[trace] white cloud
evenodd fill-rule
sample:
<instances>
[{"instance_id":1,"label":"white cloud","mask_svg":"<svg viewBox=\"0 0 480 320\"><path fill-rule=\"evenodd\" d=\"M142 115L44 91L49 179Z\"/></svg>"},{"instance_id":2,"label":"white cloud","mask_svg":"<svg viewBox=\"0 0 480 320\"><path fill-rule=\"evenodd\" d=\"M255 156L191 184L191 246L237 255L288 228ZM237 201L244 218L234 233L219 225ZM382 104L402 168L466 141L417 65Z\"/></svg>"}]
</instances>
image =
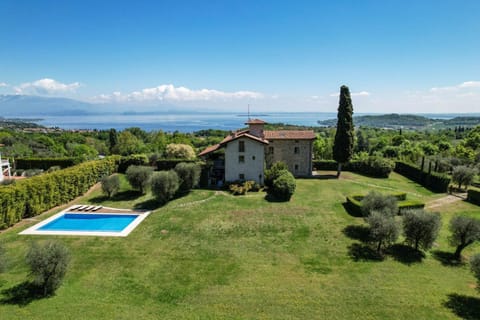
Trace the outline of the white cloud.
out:
<instances>
[{"instance_id":1,"label":"white cloud","mask_svg":"<svg viewBox=\"0 0 480 320\"><path fill-rule=\"evenodd\" d=\"M227 92L211 89L206 89L194 90L181 86L176 88L172 83L151 88L146 88L139 91L135 91L127 94L123 94L119 92L114 92L111 94L102 94L93 98L93 100L100 102L132 102L155 101L211 101L226 100L253 99L262 98L263 94L251 91L245 91Z\"/></svg>"},{"instance_id":2,"label":"white cloud","mask_svg":"<svg viewBox=\"0 0 480 320\"><path fill-rule=\"evenodd\" d=\"M74 92L82 85L78 82L67 84L62 83L53 79L45 78L32 82L24 83L14 88L17 94L36 94L49 95L61 93Z\"/></svg>"},{"instance_id":3,"label":"white cloud","mask_svg":"<svg viewBox=\"0 0 480 320\"><path fill-rule=\"evenodd\" d=\"M480 88L480 81L467 81L460 84L452 86L440 87L434 87L430 89L430 92L436 93L437 92L454 92L459 91L463 89L471 89Z\"/></svg>"},{"instance_id":4,"label":"white cloud","mask_svg":"<svg viewBox=\"0 0 480 320\"><path fill-rule=\"evenodd\" d=\"M5 87L10 86L8 84L4 82L0 82L0 87Z\"/></svg>"}]
</instances>

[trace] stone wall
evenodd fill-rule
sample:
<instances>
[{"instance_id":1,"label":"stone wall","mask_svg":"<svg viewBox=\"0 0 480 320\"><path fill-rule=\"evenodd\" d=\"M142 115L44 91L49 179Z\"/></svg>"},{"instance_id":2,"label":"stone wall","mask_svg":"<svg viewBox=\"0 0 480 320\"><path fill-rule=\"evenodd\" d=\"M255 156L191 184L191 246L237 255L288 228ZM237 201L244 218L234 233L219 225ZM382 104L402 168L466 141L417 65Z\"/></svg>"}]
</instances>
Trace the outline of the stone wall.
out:
<instances>
[{"instance_id":1,"label":"stone wall","mask_svg":"<svg viewBox=\"0 0 480 320\"><path fill-rule=\"evenodd\" d=\"M267 168L271 166L274 162L282 161L286 163L290 171L296 176L310 176L312 173L312 164L313 140L293 140L279 139L277 140L269 140L269 145L265 146L265 156Z\"/></svg>"}]
</instances>

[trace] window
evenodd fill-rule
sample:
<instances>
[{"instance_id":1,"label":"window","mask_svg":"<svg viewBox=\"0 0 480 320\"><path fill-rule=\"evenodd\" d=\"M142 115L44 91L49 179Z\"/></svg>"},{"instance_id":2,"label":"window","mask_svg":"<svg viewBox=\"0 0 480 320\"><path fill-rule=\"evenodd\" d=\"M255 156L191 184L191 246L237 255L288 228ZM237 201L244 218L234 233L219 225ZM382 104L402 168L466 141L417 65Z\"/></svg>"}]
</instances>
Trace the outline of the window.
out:
<instances>
[{"instance_id":1,"label":"window","mask_svg":"<svg viewBox=\"0 0 480 320\"><path fill-rule=\"evenodd\" d=\"M252 156L252 160L255 160L257 158L254 156Z\"/></svg>"},{"instance_id":2,"label":"window","mask_svg":"<svg viewBox=\"0 0 480 320\"><path fill-rule=\"evenodd\" d=\"M295 172L296 170L297 172L299 167L298 164L295 164L294 168Z\"/></svg>"},{"instance_id":3,"label":"window","mask_svg":"<svg viewBox=\"0 0 480 320\"><path fill-rule=\"evenodd\" d=\"M271 145L268 149L268 153L271 154L275 153L274 152L274 147L272 146Z\"/></svg>"},{"instance_id":4,"label":"window","mask_svg":"<svg viewBox=\"0 0 480 320\"><path fill-rule=\"evenodd\" d=\"M239 163L244 163L245 161L245 156L241 155L240 155L238 159Z\"/></svg>"},{"instance_id":5,"label":"window","mask_svg":"<svg viewBox=\"0 0 480 320\"><path fill-rule=\"evenodd\" d=\"M239 146L238 144L239 148L239 152L245 152L245 142L243 141L239 141Z\"/></svg>"},{"instance_id":6,"label":"window","mask_svg":"<svg viewBox=\"0 0 480 320\"><path fill-rule=\"evenodd\" d=\"M299 154L299 147L294 147L294 154Z\"/></svg>"},{"instance_id":7,"label":"window","mask_svg":"<svg viewBox=\"0 0 480 320\"><path fill-rule=\"evenodd\" d=\"M241 173L240 175L239 173L239 180L245 180L245 175Z\"/></svg>"}]
</instances>

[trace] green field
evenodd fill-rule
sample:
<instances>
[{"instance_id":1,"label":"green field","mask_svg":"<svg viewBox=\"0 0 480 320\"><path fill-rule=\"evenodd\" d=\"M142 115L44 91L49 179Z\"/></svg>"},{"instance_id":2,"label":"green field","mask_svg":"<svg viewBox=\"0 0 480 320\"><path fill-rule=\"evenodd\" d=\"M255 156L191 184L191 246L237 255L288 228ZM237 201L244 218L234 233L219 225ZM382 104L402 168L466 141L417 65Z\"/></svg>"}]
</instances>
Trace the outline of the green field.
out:
<instances>
[{"instance_id":1,"label":"green field","mask_svg":"<svg viewBox=\"0 0 480 320\"><path fill-rule=\"evenodd\" d=\"M297 191L289 203L266 202L263 192L234 197L224 192L199 189L156 210L126 238L19 236L18 232L35 223L31 222L10 229L0 234L0 239L7 251L9 262L7 273L0 274L0 319L356 319L480 319L480 294L475 288L475 281L467 265L451 265L444 257L455 249L448 245L448 221L456 213L480 216L479 207L460 201L439 208L443 221L442 232L435 246L423 259L405 252L401 244L381 262L371 257L369 248L361 242L363 219L350 216L343 207L346 194L365 193L373 189L386 192L406 191L409 198L427 202L445 196L434 194L393 172L390 179L375 179L345 172L340 179L319 179L297 180ZM32 240L56 239L66 244L73 255L70 267L63 284L52 297L42 298L28 295L23 288L28 273L24 261L25 254ZM84 204L89 203L124 208L152 208L156 206L149 195L138 198L124 182L121 194L111 201L105 201L98 189L76 202ZM479 244L464 251L466 257L480 250ZM55 212L37 218L42 220Z\"/></svg>"}]
</instances>

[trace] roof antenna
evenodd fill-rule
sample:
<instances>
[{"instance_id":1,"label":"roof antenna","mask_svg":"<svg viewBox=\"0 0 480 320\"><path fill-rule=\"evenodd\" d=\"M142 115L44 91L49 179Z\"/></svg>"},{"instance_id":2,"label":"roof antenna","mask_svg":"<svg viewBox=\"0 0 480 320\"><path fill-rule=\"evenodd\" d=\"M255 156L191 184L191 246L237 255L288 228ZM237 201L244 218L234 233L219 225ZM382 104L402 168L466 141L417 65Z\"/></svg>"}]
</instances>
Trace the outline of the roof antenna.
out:
<instances>
[{"instance_id":1,"label":"roof antenna","mask_svg":"<svg viewBox=\"0 0 480 320\"><path fill-rule=\"evenodd\" d=\"M248 121L250 121L251 120L250 115L250 104L248 104Z\"/></svg>"}]
</instances>

